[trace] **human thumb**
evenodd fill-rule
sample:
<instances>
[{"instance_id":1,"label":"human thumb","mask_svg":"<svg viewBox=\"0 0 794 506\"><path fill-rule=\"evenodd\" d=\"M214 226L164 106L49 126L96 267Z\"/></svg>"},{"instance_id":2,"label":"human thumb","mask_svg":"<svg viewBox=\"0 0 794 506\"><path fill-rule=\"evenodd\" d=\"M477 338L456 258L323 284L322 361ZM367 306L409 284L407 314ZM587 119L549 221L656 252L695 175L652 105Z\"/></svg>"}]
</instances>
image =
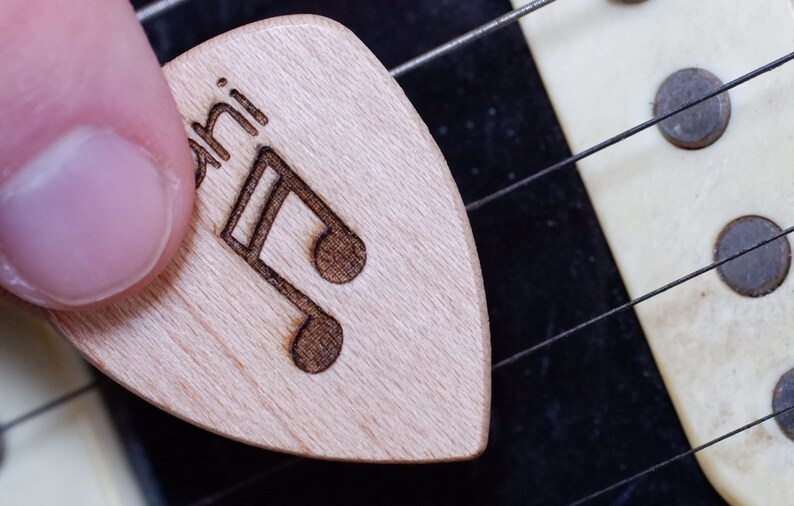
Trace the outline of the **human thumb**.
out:
<instances>
[{"instance_id":1,"label":"human thumb","mask_svg":"<svg viewBox=\"0 0 794 506\"><path fill-rule=\"evenodd\" d=\"M158 63L127 0L4 0L0 1L0 235L0 286L25 299L44 306L65 309L92 307L120 298L144 286L163 269L176 251L185 232L192 207L194 186L191 158L181 121Z\"/></svg>"}]
</instances>

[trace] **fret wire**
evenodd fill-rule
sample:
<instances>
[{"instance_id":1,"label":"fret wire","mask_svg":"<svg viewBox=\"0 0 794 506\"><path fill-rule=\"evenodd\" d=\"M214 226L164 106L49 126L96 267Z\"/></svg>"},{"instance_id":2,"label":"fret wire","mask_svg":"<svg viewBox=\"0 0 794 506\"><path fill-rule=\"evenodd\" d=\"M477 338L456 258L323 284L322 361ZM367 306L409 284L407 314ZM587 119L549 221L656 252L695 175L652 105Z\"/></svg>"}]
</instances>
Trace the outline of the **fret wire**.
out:
<instances>
[{"instance_id":1,"label":"fret wire","mask_svg":"<svg viewBox=\"0 0 794 506\"><path fill-rule=\"evenodd\" d=\"M551 345L558 341L601 321L613 316L672 289L686 282L713 270L724 264L740 257L794 232L794 225L759 242L726 257L696 270L647 293L609 310L572 328L557 334L494 364L492 370L500 369Z\"/></svg>"},{"instance_id":2,"label":"fret wire","mask_svg":"<svg viewBox=\"0 0 794 506\"><path fill-rule=\"evenodd\" d=\"M0 435L17 426L36 418L54 409L95 389L98 385L98 380L95 380L85 385L49 401L11 420L0 426Z\"/></svg>"},{"instance_id":3,"label":"fret wire","mask_svg":"<svg viewBox=\"0 0 794 506\"><path fill-rule=\"evenodd\" d=\"M470 212L475 211L492 202L547 175L562 169L570 167L575 163L631 137L677 114L719 95L775 69L789 62L794 59L794 51L768 63L677 107L665 113L661 114L616 135L577 154L571 156L490 194L466 204L466 210Z\"/></svg>"},{"instance_id":4,"label":"fret wire","mask_svg":"<svg viewBox=\"0 0 794 506\"><path fill-rule=\"evenodd\" d=\"M689 456L692 456L710 447L744 432L763 423L786 413L794 409L794 405L792 405L772 413L722 435L699 446L690 449L675 456L649 467L644 470L577 500L569 504L569 506L577 506L583 504L599 497L606 493L645 476L654 473L660 469Z\"/></svg>"}]
</instances>

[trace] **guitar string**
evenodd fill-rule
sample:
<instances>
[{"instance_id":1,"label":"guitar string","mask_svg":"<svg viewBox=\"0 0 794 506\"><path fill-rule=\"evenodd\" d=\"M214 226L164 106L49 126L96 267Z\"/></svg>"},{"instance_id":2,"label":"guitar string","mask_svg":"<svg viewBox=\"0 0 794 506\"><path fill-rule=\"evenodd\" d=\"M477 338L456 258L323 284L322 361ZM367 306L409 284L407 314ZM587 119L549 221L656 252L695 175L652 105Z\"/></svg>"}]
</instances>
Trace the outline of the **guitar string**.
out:
<instances>
[{"instance_id":1,"label":"guitar string","mask_svg":"<svg viewBox=\"0 0 794 506\"><path fill-rule=\"evenodd\" d=\"M89 383L65 394L55 398L14 418L0 426L0 435L4 434L13 428L36 418L61 406L70 401L80 397L96 388L100 380L94 380Z\"/></svg>"},{"instance_id":2,"label":"guitar string","mask_svg":"<svg viewBox=\"0 0 794 506\"><path fill-rule=\"evenodd\" d=\"M186 3L191 0L160 0L149 3L135 12L140 23L143 23L153 19L182 4Z\"/></svg>"},{"instance_id":3,"label":"guitar string","mask_svg":"<svg viewBox=\"0 0 794 506\"><path fill-rule=\"evenodd\" d=\"M513 23L533 12L552 3L557 0L534 0L521 7L514 9L440 45L388 70L392 77L396 78L425 65L447 54L455 51L479 39ZM191 0L157 0L136 11L139 22L143 23L151 20L180 5Z\"/></svg>"},{"instance_id":4,"label":"guitar string","mask_svg":"<svg viewBox=\"0 0 794 506\"><path fill-rule=\"evenodd\" d=\"M687 457L693 456L728 439L741 434L771 419L776 418L794 410L794 404L764 416L738 428L717 437L703 444L685 451L655 464L626 478L622 479L572 502L568 506L578 506L591 501L609 492L654 473ZM219 491L205 496L191 503L190 506L210 506L239 492L281 472L282 471L307 460L301 457L293 457L275 466L269 467L230 486Z\"/></svg>"},{"instance_id":5,"label":"guitar string","mask_svg":"<svg viewBox=\"0 0 794 506\"><path fill-rule=\"evenodd\" d=\"M295 465L307 461L303 458L298 456L293 456L276 465L271 466L232 485L219 491L203 497L195 501L188 504L188 506L209 506L227 498L265 479L273 476Z\"/></svg>"},{"instance_id":6,"label":"guitar string","mask_svg":"<svg viewBox=\"0 0 794 506\"><path fill-rule=\"evenodd\" d=\"M708 448L728 439L740 434L769 420L777 417L794 410L794 405L792 405L774 412L711 440L701 445L678 454L668 459L653 465L637 473L572 502L569 506L577 506L588 502L622 486L644 477L685 458L696 454Z\"/></svg>"},{"instance_id":7,"label":"guitar string","mask_svg":"<svg viewBox=\"0 0 794 506\"><path fill-rule=\"evenodd\" d=\"M617 314L621 313L639 304L655 297L699 276L711 271L724 264L740 257L794 232L794 225L748 247L689 273L647 293L611 309L569 329L557 334L496 363L491 370L497 370L514 363L571 335Z\"/></svg>"},{"instance_id":8,"label":"guitar string","mask_svg":"<svg viewBox=\"0 0 794 506\"><path fill-rule=\"evenodd\" d=\"M464 46L500 29L541 8L554 2L556 0L535 0L515 9L441 45L389 70L392 77L396 78L416 69Z\"/></svg>"},{"instance_id":9,"label":"guitar string","mask_svg":"<svg viewBox=\"0 0 794 506\"><path fill-rule=\"evenodd\" d=\"M638 133L674 115L782 65L794 58L794 53L785 56L766 65L673 110L615 136L589 149L546 168L505 188L471 203L466 206L467 210L475 210L550 173L570 165ZM636 299L626 303L495 364L492 369L501 368L576 332L649 299L723 264L739 257L794 231L792 227L762 242L703 268ZM396 77L421 66L501 28L510 24L525 15L556 0L536 0L436 48L392 69L390 73ZM698 447L689 450L576 501L572 505L578 505L596 498L610 491L714 445L784 413L794 408L791 406L783 410L770 414ZM14 427L35 418L87 393L97 387L97 380L89 384L57 398L10 421L0 427L0 433L4 433ZM149 20L189 0L160 0L136 12L141 22ZM211 494L196 504L211 504L272 474L268 472L246 479L218 494ZM275 473L301 460L294 458L275 468Z\"/></svg>"},{"instance_id":10,"label":"guitar string","mask_svg":"<svg viewBox=\"0 0 794 506\"><path fill-rule=\"evenodd\" d=\"M475 211L492 202L547 175L567 167L572 167L575 163L633 136L677 114L728 91L777 68L789 62L794 59L794 51L753 70L739 77L677 107L667 112L656 116L642 123L620 133L581 152L571 156L490 194L466 204L466 210L470 212Z\"/></svg>"}]
</instances>

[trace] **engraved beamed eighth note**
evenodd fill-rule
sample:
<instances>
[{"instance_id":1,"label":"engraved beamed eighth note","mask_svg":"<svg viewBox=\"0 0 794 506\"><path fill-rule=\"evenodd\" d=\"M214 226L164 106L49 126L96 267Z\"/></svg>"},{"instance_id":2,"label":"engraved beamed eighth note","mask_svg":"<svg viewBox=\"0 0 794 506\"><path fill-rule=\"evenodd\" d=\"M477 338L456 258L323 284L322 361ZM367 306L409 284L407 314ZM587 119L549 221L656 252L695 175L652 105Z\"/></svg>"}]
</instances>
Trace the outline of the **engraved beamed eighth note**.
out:
<instances>
[{"instance_id":1,"label":"engraved beamed eighth note","mask_svg":"<svg viewBox=\"0 0 794 506\"><path fill-rule=\"evenodd\" d=\"M186 420L227 437L274 450L321 458L381 462L415 462L468 459L480 453L487 440L490 393L490 350L487 313L478 260L465 210L443 157L415 110L388 72L355 36L335 22L315 16L293 16L262 21L224 34L177 58L164 69L183 118L196 165L197 200L190 229L180 252L164 274L141 293L103 309L79 314L52 311L53 323L90 361L138 395Z\"/></svg>"}]
</instances>

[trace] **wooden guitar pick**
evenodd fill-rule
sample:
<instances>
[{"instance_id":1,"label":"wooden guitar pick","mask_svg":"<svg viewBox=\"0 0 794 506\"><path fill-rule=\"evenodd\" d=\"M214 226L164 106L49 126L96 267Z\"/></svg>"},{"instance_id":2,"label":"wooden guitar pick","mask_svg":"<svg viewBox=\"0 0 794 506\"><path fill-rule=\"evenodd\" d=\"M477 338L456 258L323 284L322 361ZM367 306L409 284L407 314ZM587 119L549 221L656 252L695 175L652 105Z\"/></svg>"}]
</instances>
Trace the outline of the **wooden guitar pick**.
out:
<instances>
[{"instance_id":1,"label":"wooden guitar pick","mask_svg":"<svg viewBox=\"0 0 794 506\"><path fill-rule=\"evenodd\" d=\"M95 365L140 396L190 422L236 440L276 450L328 459L411 462L473 458L486 444L490 390L490 355L487 316L478 260L464 208L443 157L414 109L387 71L353 34L332 21L310 15L272 19L239 29L201 45L164 67L184 120L197 165L197 203L191 230L176 260L154 284L135 297L99 311L82 313L52 312L53 323Z\"/></svg>"}]
</instances>

